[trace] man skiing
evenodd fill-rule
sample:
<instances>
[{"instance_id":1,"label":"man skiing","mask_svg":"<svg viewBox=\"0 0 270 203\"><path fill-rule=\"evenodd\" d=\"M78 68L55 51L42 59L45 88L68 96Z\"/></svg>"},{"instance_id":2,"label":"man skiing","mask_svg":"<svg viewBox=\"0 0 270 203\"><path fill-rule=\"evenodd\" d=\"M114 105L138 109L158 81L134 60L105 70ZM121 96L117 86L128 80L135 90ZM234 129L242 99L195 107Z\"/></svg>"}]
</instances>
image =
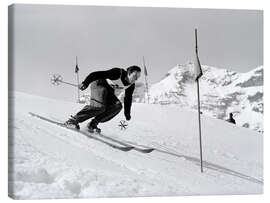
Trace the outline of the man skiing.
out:
<instances>
[{"instance_id":1,"label":"man skiing","mask_svg":"<svg viewBox=\"0 0 270 203\"><path fill-rule=\"evenodd\" d=\"M80 129L79 123L83 122L91 118L93 118L89 124L87 125L88 131L92 133L96 131L96 132L100 133L101 129L97 127L100 122L102 123L110 120L114 117L120 112L122 108L122 104L119 99L115 95L115 91L121 90L125 91L124 104L124 114L127 121L131 119L130 113L132 102L132 97L135 87L135 82L140 76L141 72L141 68L137 66L131 66L126 69L118 68L113 68L109 70L105 71L98 71L90 73L86 78L79 86L80 90L85 90L91 82L91 98L90 105L86 105L83 109L69 119L65 123L66 126L72 128Z\"/></svg>"}]
</instances>

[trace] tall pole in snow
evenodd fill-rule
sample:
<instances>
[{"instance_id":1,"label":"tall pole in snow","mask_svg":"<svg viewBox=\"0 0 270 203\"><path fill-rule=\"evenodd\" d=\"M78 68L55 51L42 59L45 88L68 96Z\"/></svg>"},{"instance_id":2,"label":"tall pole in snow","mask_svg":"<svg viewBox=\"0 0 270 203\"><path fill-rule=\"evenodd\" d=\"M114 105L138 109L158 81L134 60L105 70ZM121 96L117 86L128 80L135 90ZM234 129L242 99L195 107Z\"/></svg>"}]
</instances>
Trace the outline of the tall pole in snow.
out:
<instances>
[{"instance_id":1,"label":"tall pole in snow","mask_svg":"<svg viewBox=\"0 0 270 203\"><path fill-rule=\"evenodd\" d=\"M143 57L143 62L144 70L145 80L146 94L148 103L149 105L149 94L148 83L147 79L148 73L146 68L144 56Z\"/></svg>"},{"instance_id":2,"label":"tall pole in snow","mask_svg":"<svg viewBox=\"0 0 270 203\"><path fill-rule=\"evenodd\" d=\"M200 101L199 83L199 79L202 75L202 71L198 55L197 38L197 29L195 29L195 40L196 46L195 45L196 56L195 63L195 68L196 80L195 78L197 85L197 90L198 108L198 112L199 130L199 134L200 152L200 158L201 168L201 172L203 172L203 168L202 153L202 145L201 128L201 122Z\"/></svg>"},{"instance_id":3,"label":"tall pole in snow","mask_svg":"<svg viewBox=\"0 0 270 203\"><path fill-rule=\"evenodd\" d=\"M78 94L77 92L78 96L78 102L80 102L80 96L79 83L79 71L78 64L77 55L76 58L76 62L75 73L77 76L77 80L78 90L77 88Z\"/></svg>"}]
</instances>

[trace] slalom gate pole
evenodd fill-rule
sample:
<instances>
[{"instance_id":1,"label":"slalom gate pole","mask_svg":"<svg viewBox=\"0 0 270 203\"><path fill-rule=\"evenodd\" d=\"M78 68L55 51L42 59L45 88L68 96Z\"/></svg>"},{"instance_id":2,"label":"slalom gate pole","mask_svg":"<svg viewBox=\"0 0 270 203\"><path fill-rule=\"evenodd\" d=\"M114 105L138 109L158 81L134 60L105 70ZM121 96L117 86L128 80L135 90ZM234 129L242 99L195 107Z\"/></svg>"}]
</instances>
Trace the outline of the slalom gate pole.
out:
<instances>
[{"instance_id":1,"label":"slalom gate pole","mask_svg":"<svg viewBox=\"0 0 270 203\"><path fill-rule=\"evenodd\" d=\"M200 159L201 169L201 173L203 173L203 163L202 159L203 161L202 154L202 144L201 127L201 118L200 114L201 116L200 107L200 100L199 83L199 77L196 82L197 82L197 91L198 107L198 114L199 130L199 136L200 152ZM195 39L196 45L195 49L196 53L196 57L198 58L198 54L197 39L197 29L195 29Z\"/></svg>"},{"instance_id":2,"label":"slalom gate pole","mask_svg":"<svg viewBox=\"0 0 270 203\"><path fill-rule=\"evenodd\" d=\"M201 128L201 118L200 114L201 116L200 107L200 100L199 85L199 80L197 80L197 90L198 106L198 114L199 130L199 135L200 151L200 158L201 168L201 172L203 172L203 163L202 158L203 160L202 155L202 143Z\"/></svg>"},{"instance_id":3,"label":"slalom gate pole","mask_svg":"<svg viewBox=\"0 0 270 203\"><path fill-rule=\"evenodd\" d=\"M146 90L146 94L148 103L149 105L149 96L150 98L149 94L148 83L147 77L148 73L146 75L146 70L145 59L143 55L143 61L144 71L145 75L144 73L145 77L145 83L146 89L145 87ZM146 100L145 98L145 102L146 104Z\"/></svg>"}]
</instances>

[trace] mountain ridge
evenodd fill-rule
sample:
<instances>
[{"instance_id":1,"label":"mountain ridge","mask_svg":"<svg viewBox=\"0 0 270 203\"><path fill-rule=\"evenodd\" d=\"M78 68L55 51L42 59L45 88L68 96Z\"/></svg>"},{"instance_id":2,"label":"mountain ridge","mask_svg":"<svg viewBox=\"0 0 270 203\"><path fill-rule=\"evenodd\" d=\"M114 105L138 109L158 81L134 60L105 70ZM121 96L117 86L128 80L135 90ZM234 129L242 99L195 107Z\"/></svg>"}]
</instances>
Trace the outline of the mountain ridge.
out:
<instances>
[{"instance_id":1,"label":"mountain ridge","mask_svg":"<svg viewBox=\"0 0 270 203\"><path fill-rule=\"evenodd\" d=\"M215 118L226 120L230 112L233 113L236 119L237 125L249 128L263 133L263 66L259 66L249 72L243 73L239 73L234 71L203 65L202 66L203 75L200 80L200 92L201 112ZM191 62L183 65L177 65L165 74L165 76L158 82L151 85L149 89L150 103L157 104L177 104L184 108L197 109L197 88L194 79L194 64Z\"/></svg>"}]
</instances>

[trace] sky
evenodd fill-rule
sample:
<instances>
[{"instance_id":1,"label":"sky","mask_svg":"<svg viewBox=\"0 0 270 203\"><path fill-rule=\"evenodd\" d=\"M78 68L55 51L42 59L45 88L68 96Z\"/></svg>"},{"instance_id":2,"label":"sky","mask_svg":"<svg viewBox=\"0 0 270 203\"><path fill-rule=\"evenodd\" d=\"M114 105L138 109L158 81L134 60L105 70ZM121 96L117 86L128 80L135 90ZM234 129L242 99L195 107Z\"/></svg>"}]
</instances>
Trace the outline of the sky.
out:
<instances>
[{"instance_id":1,"label":"sky","mask_svg":"<svg viewBox=\"0 0 270 203\"><path fill-rule=\"evenodd\" d=\"M9 76L15 90L43 96L72 101L78 97L76 88L63 84L54 87L49 81L53 74L60 74L66 82L75 83L77 82L74 70L76 63L76 55L78 58L80 82L91 72L116 67L126 68L131 65L137 65L142 66L142 59L144 55L149 75L148 79L150 83L158 82L167 72L178 64L184 64L194 59L195 47L194 29L198 29L198 47L201 64L242 72L246 72L263 64L263 10L226 10L174 8L121 7L89 6L30 5L16 4L10 12L9 23L11 27L9 31L10 41L9 54L11 58L13 67Z\"/></svg>"}]
</instances>

